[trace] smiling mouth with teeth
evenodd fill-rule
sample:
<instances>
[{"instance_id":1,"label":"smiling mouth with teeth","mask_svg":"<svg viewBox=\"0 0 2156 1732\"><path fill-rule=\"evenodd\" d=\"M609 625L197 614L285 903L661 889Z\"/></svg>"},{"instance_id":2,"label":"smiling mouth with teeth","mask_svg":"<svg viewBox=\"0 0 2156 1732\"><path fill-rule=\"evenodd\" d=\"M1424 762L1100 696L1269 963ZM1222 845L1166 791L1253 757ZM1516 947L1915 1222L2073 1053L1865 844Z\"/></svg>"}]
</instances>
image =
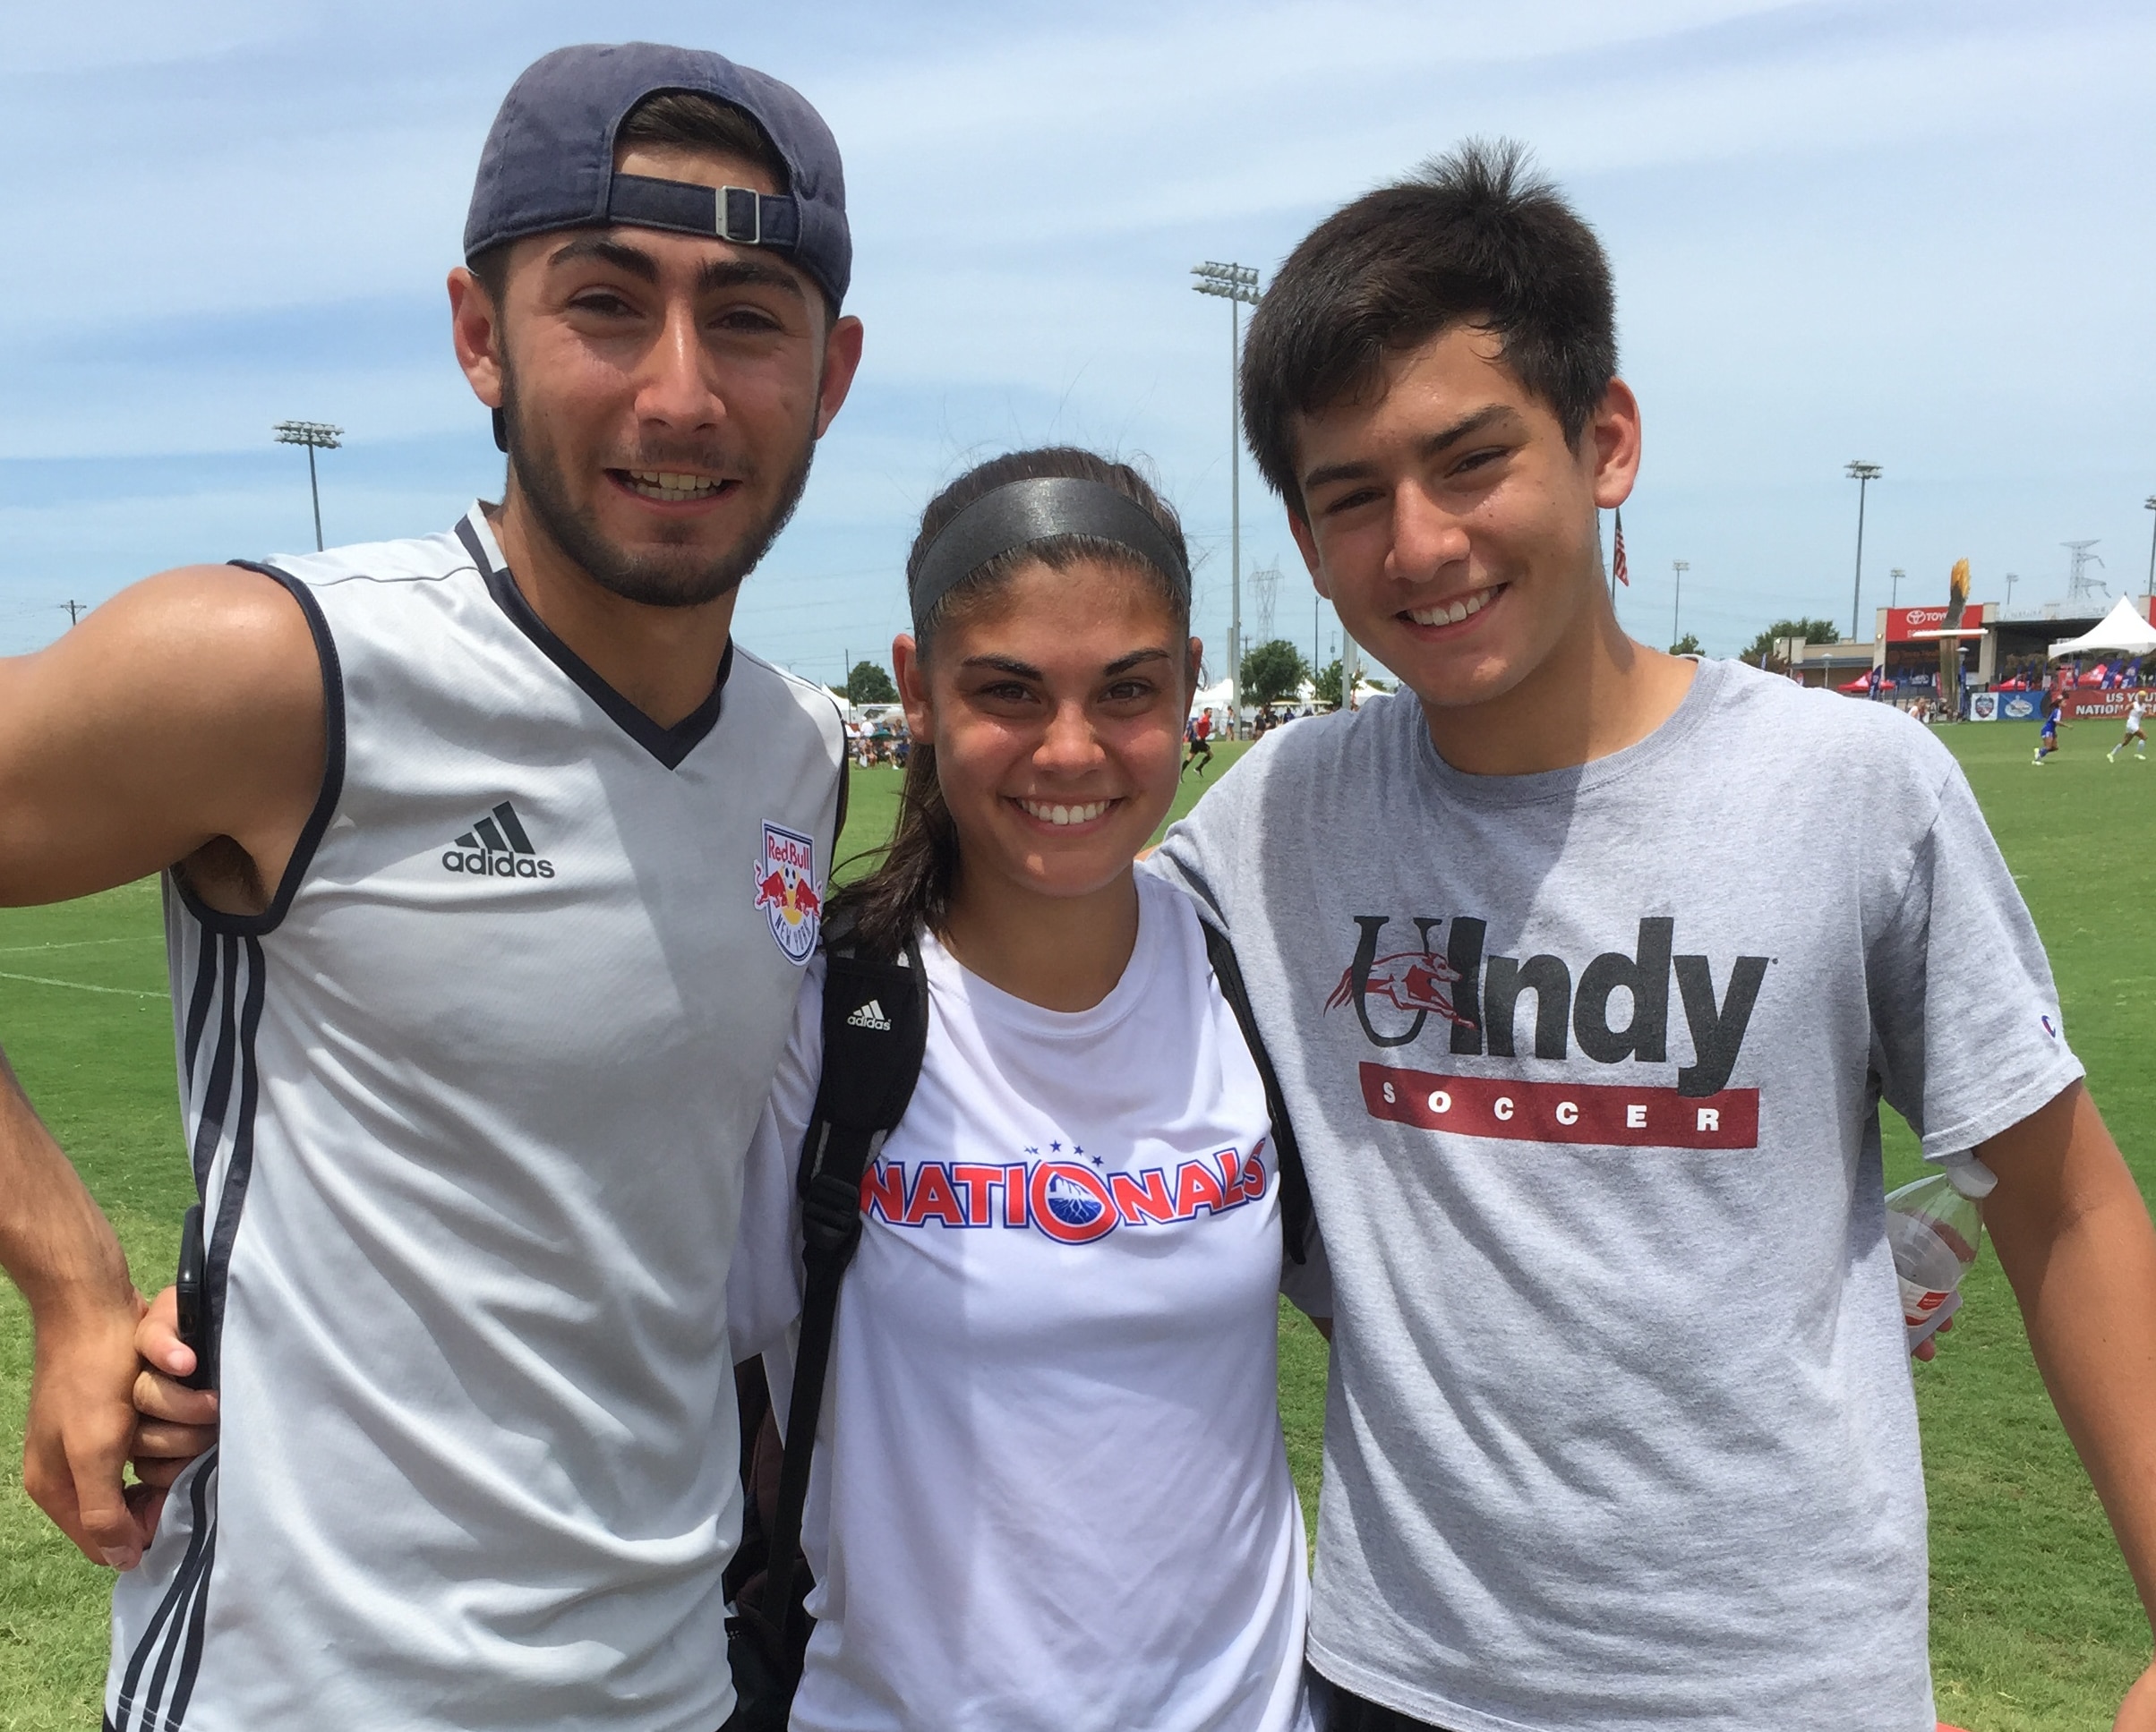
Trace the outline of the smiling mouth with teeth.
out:
<instances>
[{"instance_id":1,"label":"smiling mouth with teeth","mask_svg":"<svg viewBox=\"0 0 2156 1732\"><path fill-rule=\"evenodd\" d=\"M628 488L640 497L660 502L680 503L713 497L732 483L690 474L629 469L613 472L621 477Z\"/></svg>"},{"instance_id":2,"label":"smiling mouth with teeth","mask_svg":"<svg viewBox=\"0 0 2156 1732\"><path fill-rule=\"evenodd\" d=\"M1116 801L1104 800L1081 804L1054 804L1018 798L1014 801L1030 816L1041 823L1064 827L1088 823L1103 815Z\"/></svg>"},{"instance_id":3,"label":"smiling mouth with teeth","mask_svg":"<svg viewBox=\"0 0 2156 1732\"><path fill-rule=\"evenodd\" d=\"M1430 627L1459 624L1478 613L1506 587L1502 584L1473 592L1447 604L1406 610L1406 617L1417 625Z\"/></svg>"}]
</instances>

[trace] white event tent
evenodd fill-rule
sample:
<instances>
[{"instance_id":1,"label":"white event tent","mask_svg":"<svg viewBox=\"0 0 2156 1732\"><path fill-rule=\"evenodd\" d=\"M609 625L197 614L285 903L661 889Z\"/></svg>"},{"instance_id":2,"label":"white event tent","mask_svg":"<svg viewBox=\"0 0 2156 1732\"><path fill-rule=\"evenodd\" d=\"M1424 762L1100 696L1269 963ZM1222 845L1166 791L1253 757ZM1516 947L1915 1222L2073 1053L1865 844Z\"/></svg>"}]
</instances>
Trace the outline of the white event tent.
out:
<instances>
[{"instance_id":1,"label":"white event tent","mask_svg":"<svg viewBox=\"0 0 2156 1732\"><path fill-rule=\"evenodd\" d=\"M2051 660L2092 654L2142 655L2156 653L2156 631L2129 597L2121 597L2108 615L2088 632L2077 637L2054 641L2047 653Z\"/></svg>"}]
</instances>

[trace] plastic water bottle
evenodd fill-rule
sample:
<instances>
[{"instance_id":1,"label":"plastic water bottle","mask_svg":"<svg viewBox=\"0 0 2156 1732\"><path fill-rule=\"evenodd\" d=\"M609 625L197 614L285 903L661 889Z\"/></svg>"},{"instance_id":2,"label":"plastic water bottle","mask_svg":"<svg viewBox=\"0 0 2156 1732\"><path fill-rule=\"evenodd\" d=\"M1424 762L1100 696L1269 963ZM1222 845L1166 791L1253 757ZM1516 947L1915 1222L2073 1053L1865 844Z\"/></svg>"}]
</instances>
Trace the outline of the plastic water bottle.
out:
<instances>
[{"instance_id":1,"label":"plastic water bottle","mask_svg":"<svg viewBox=\"0 0 2156 1732\"><path fill-rule=\"evenodd\" d=\"M1978 1159L1969 1156L1949 1161L1945 1167L1886 1196L1886 1232L1897 1270L1911 1352L1938 1330L1961 1307L1961 1279L1976 1260L1983 1236L1980 1202L1997 1184L1996 1175Z\"/></svg>"}]
</instances>

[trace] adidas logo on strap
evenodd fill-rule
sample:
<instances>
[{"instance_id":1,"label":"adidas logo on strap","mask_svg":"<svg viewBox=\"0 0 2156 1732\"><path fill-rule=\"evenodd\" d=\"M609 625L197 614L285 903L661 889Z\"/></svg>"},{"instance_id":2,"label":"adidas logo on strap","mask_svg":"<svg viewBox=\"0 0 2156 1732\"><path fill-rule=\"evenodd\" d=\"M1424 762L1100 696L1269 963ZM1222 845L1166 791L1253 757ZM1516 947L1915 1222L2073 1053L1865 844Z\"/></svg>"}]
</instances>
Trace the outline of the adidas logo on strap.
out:
<instances>
[{"instance_id":1,"label":"adidas logo on strap","mask_svg":"<svg viewBox=\"0 0 2156 1732\"><path fill-rule=\"evenodd\" d=\"M893 1027L876 999L872 999L853 1011L846 1020L847 1026L887 1033Z\"/></svg>"}]
</instances>

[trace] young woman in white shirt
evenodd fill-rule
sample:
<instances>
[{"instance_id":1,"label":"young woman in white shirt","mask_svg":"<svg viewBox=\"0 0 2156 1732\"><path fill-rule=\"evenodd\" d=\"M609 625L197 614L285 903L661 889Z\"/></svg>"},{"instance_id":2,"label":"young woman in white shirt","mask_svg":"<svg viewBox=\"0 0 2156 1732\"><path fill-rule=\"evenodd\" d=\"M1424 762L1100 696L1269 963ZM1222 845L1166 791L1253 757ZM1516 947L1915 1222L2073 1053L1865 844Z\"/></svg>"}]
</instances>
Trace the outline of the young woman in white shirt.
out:
<instances>
[{"instance_id":1,"label":"young woman in white shirt","mask_svg":"<svg viewBox=\"0 0 2156 1732\"><path fill-rule=\"evenodd\" d=\"M1280 1189L1259 1072L1212 978L1196 913L1181 893L1132 869L1175 795L1199 646L1190 636L1187 558L1174 514L1132 469L1061 448L1007 455L962 476L929 505L907 567L915 628L893 651L913 743L897 835L879 867L832 906L886 954L917 941L931 1003L926 1061L910 1107L868 1173L862 1238L842 1293L804 1527L816 1622L791 1724L797 1730L1272 1732L1310 1725L1301 1682L1306 1550L1276 1407L1276 1299L1283 1271ZM800 1299L795 1166L820 1071L820 967L812 975L751 1160L729 1308L738 1356L780 1355Z\"/></svg>"}]
</instances>

